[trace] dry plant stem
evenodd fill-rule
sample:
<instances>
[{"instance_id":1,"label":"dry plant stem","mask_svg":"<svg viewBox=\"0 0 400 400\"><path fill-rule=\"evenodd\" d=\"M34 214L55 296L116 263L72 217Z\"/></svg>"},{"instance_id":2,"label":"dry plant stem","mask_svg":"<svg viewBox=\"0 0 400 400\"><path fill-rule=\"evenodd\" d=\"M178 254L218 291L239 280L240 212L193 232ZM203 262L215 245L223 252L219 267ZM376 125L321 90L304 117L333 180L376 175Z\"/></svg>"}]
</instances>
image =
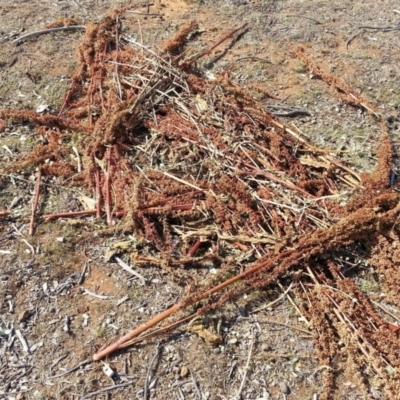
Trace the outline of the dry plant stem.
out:
<instances>
[{"instance_id":1,"label":"dry plant stem","mask_svg":"<svg viewBox=\"0 0 400 400\"><path fill-rule=\"evenodd\" d=\"M234 30L229 33L221 39L215 44L213 45L209 48L198 55L189 60L184 63L185 67L189 67L193 65L194 61L195 62L202 57L208 54L217 47L225 41L230 38L231 38L238 32L245 28L248 24L246 23Z\"/></svg>"},{"instance_id":2,"label":"dry plant stem","mask_svg":"<svg viewBox=\"0 0 400 400\"><path fill-rule=\"evenodd\" d=\"M146 279L140 274L131 268L131 267L118 257L114 257L118 264L126 271L132 275L135 276L143 281L143 283L146 283Z\"/></svg>"},{"instance_id":3,"label":"dry plant stem","mask_svg":"<svg viewBox=\"0 0 400 400\"><path fill-rule=\"evenodd\" d=\"M385 313L390 316L399 323L400 323L400 319L388 310L388 309L377 302L373 300L370 301L379 308Z\"/></svg>"},{"instance_id":4,"label":"dry plant stem","mask_svg":"<svg viewBox=\"0 0 400 400\"><path fill-rule=\"evenodd\" d=\"M278 121L272 119L271 122L272 124L288 133L292 136L297 140L308 147L312 150L314 150L318 152L322 150L320 149L319 149L312 145L307 141L302 138L302 137L286 126ZM361 182L361 179L359 175L354 171L341 163L333 157L327 156L325 156L328 160L345 171L352 175L356 178L358 182Z\"/></svg>"},{"instance_id":5,"label":"dry plant stem","mask_svg":"<svg viewBox=\"0 0 400 400\"><path fill-rule=\"evenodd\" d=\"M150 376L151 370L155 361L159 356L160 352L160 342L159 342L156 347L155 353L149 363L146 376L145 375L144 392L143 399L146 400L148 400L148 387L149 381L151 377Z\"/></svg>"},{"instance_id":6,"label":"dry plant stem","mask_svg":"<svg viewBox=\"0 0 400 400\"><path fill-rule=\"evenodd\" d=\"M101 217L101 205L102 199L100 183L101 176L100 175L100 169L97 169L95 174L96 188L96 217L99 218Z\"/></svg>"},{"instance_id":7,"label":"dry plant stem","mask_svg":"<svg viewBox=\"0 0 400 400\"><path fill-rule=\"evenodd\" d=\"M13 45L20 42L26 39L38 36L44 34L56 32L60 31L75 30L84 30L87 28L84 26L76 25L72 25L70 26L66 26L47 29L42 30L29 33L22 36L12 41Z\"/></svg>"},{"instance_id":8,"label":"dry plant stem","mask_svg":"<svg viewBox=\"0 0 400 400\"><path fill-rule=\"evenodd\" d=\"M192 383L194 387L196 395L197 395L198 400L202 400L203 398L202 394L196 381L195 377L193 373L192 369L191 367L190 371Z\"/></svg>"},{"instance_id":9,"label":"dry plant stem","mask_svg":"<svg viewBox=\"0 0 400 400\"><path fill-rule=\"evenodd\" d=\"M187 254L188 257L193 257L196 252L200 246L201 242L199 238L195 243L190 249Z\"/></svg>"},{"instance_id":10,"label":"dry plant stem","mask_svg":"<svg viewBox=\"0 0 400 400\"><path fill-rule=\"evenodd\" d=\"M254 345L256 340L256 334L254 330L253 332L251 342L246 364L244 369L242 381L237 393L236 394L233 398L235 400L240 400L242 395L243 390L245 386L246 380L249 372L251 359L253 352Z\"/></svg>"},{"instance_id":11,"label":"dry plant stem","mask_svg":"<svg viewBox=\"0 0 400 400\"><path fill-rule=\"evenodd\" d=\"M29 231L29 235L32 236L34 232L34 229L35 217L38 205L40 192L41 184L41 171L39 170L38 172L34 198L33 200L32 207L32 212L30 222Z\"/></svg>"},{"instance_id":12,"label":"dry plant stem","mask_svg":"<svg viewBox=\"0 0 400 400\"><path fill-rule=\"evenodd\" d=\"M363 108L379 120L381 120L381 116L375 111L373 106L369 104L367 99L360 94L345 82L338 77L331 74L325 68L318 64L310 57L306 53L303 47L299 46L297 48L293 48L295 55L305 63L312 74L321 79L335 89L336 96L350 104Z\"/></svg>"},{"instance_id":13,"label":"dry plant stem","mask_svg":"<svg viewBox=\"0 0 400 400\"><path fill-rule=\"evenodd\" d=\"M97 212L97 210L85 210L81 211L77 211L60 213L53 214L49 214L43 215L43 218L46 219L68 218L71 217L80 216L95 215Z\"/></svg>"},{"instance_id":14,"label":"dry plant stem","mask_svg":"<svg viewBox=\"0 0 400 400\"><path fill-rule=\"evenodd\" d=\"M310 198L314 198L314 196L290 182L279 178L269 172L263 170L257 169L252 165L245 162L241 163L250 169L249 171L241 170L237 170L236 173L238 174L250 176L262 176L274 182L279 183L289 189L294 190L305 196ZM164 172L164 174L178 181L196 189L203 190L196 186L181 180L168 173ZM207 147L198 143L194 141L189 138L182 136L182 140L184 140L190 143L195 144L202 149L207 150ZM229 161L236 162L233 158L226 154L225 156ZM278 123L281 128L287 130L282 124Z\"/></svg>"},{"instance_id":15,"label":"dry plant stem","mask_svg":"<svg viewBox=\"0 0 400 400\"><path fill-rule=\"evenodd\" d=\"M111 345L100 351L93 356L93 360L99 360L119 349L121 345L139 335L143 332L162 321L179 310L183 307L183 303L177 303L177 304L166 310L152 319L150 321L127 334Z\"/></svg>"},{"instance_id":16,"label":"dry plant stem","mask_svg":"<svg viewBox=\"0 0 400 400\"><path fill-rule=\"evenodd\" d=\"M61 378L61 377L69 374L84 366L85 365L89 364L93 361L89 359L87 359L83 361L71 368L66 371L65 371L60 374L56 375L48 376L47 379L52 379Z\"/></svg>"},{"instance_id":17,"label":"dry plant stem","mask_svg":"<svg viewBox=\"0 0 400 400\"><path fill-rule=\"evenodd\" d=\"M107 170L105 184L105 192L106 190L105 199L105 204L107 220L107 224L109 225L112 223L111 204L111 193L110 189L111 183L111 148L108 148L107 151L106 155L107 163Z\"/></svg>"},{"instance_id":18,"label":"dry plant stem","mask_svg":"<svg viewBox=\"0 0 400 400\"><path fill-rule=\"evenodd\" d=\"M121 338L116 342L109 346L105 349L97 353L93 357L94 360L99 360L111 353L119 349L122 344L131 339L139 335L175 313L181 309L185 308L222 290L223 289L272 264L275 259L291 255L294 251L287 251L274 258L269 259L226 281L206 291L195 296L187 301L181 301L153 318L151 320L135 329Z\"/></svg>"},{"instance_id":19,"label":"dry plant stem","mask_svg":"<svg viewBox=\"0 0 400 400\"><path fill-rule=\"evenodd\" d=\"M83 210L81 211L76 211L60 213L52 214L47 214L43 215L43 218L46 219L68 218L72 217L81 216L97 215L97 210ZM126 211L118 211L113 213L112 214L112 215L118 218L122 218L126 215Z\"/></svg>"},{"instance_id":20,"label":"dry plant stem","mask_svg":"<svg viewBox=\"0 0 400 400\"><path fill-rule=\"evenodd\" d=\"M292 249L276 255L260 262L242 273L231 278L214 287L185 300L183 300L156 316L146 323L133 330L105 349L95 354L92 359L98 360L119 349L121 345L149 329L178 311L203 300L237 282L246 279L251 287L263 286L272 281L293 266L306 261L312 257L324 252L328 251L339 243L348 243L371 234L378 229L381 224L386 225L400 216L400 206L396 195L386 194L376 198L365 208L359 210L340 220L329 229L319 229L310 237L303 237ZM347 228L353 225L357 228L355 233ZM259 274L267 274L267 278L260 280Z\"/></svg>"},{"instance_id":21,"label":"dry plant stem","mask_svg":"<svg viewBox=\"0 0 400 400\"><path fill-rule=\"evenodd\" d=\"M194 205L194 203L192 204L181 204L169 206L168 206L164 209L168 209L172 211L188 211L193 209ZM148 213L157 212L162 210L162 208L158 207L147 207L149 208L144 208L143 211L145 211Z\"/></svg>"},{"instance_id":22,"label":"dry plant stem","mask_svg":"<svg viewBox=\"0 0 400 400\"><path fill-rule=\"evenodd\" d=\"M98 390L94 392L89 393L80 398L80 400L85 400L93 397L98 395L99 394L126 387L133 384L133 382L127 382L125 383L119 384L106 387Z\"/></svg>"},{"instance_id":23,"label":"dry plant stem","mask_svg":"<svg viewBox=\"0 0 400 400\"><path fill-rule=\"evenodd\" d=\"M289 189L294 190L303 195L309 198L315 198L310 193L298 187L289 181L283 180L268 172L258 169L254 169L254 167L252 171L240 171L242 170L237 171L238 176L239 175L256 176L262 176L274 182L279 183L285 187Z\"/></svg>"},{"instance_id":24,"label":"dry plant stem","mask_svg":"<svg viewBox=\"0 0 400 400\"><path fill-rule=\"evenodd\" d=\"M283 293L276 299L267 304L252 311L251 314L255 313L264 309L270 308L271 307L283 300L290 291L292 287L293 283L293 281L289 286L287 290Z\"/></svg>"},{"instance_id":25,"label":"dry plant stem","mask_svg":"<svg viewBox=\"0 0 400 400\"><path fill-rule=\"evenodd\" d=\"M187 321L189 321L195 318L196 314L194 313L166 326L153 331L145 335L135 338L124 343L120 346L121 349L124 348L128 347L132 345L154 337L160 335L162 335L175 328L181 324Z\"/></svg>"},{"instance_id":26,"label":"dry plant stem","mask_svg":"<svg viewBox=\"0 0 400 400\"><path fill-rule=\"evenodd\" d=\"M72 93L72 88L70 88L65 96L63 103L61 107L60 111L59 111L57 116L60 118L69 100Z\"/></svg>"},{"instance_id":27,"label":"dry plant stem","mask_svg":"<svg viewBox=\"0 0 400 400\"><path fill-rule=\"evenodd\" d=\"M197 186L183 180L167 172L164 172L162 173L172 179L176 180L178 182L186 185L202 192L204 190Z\"/></svg>"},{"instance_id":28,"label":"dry plant stem","mask_svg":"<svg viewBox=\"0 0 400 400\"><path fill-rule=\"evenodd\" d=\"M29 249L32 255L36 254L35 253L35 249L34 248L26 239L22 238L21 237L21 241L25 243Z\"/></svg>"},{"instance_id":29,"label":"dry plant stem","mask_svg":"<svg viewBox=\"0 0 400 400\"><path fill-rule=\"evenodd\" d=\"M304 315L303 315L298 307L293 300L289 294L286 295L288 300L292 305L301 317L304 322L305 322L308 327L310 326L310 323ZM279 283L281 282L277 282L278 286L282 289L280 290L284 290L283 286ZM308 333L307 331L306 333Z\"/></svg>"}]
</instances>

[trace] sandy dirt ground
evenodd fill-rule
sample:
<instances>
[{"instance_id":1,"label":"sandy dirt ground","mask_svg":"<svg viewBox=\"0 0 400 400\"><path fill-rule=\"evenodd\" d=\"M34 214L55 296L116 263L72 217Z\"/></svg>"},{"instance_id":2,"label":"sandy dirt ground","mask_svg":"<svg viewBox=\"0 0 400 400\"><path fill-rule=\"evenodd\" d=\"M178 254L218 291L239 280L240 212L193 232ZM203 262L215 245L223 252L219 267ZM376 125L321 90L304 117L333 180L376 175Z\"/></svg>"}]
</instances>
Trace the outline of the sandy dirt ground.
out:
<instances>
[{"instance_id":1,"label":"sandy dirt ground","mask_svg":"<svg viewBox=\"0 0 400 400\"><path fill-rule=\"evenodd\" d=\"M386 399L374 381L357 377L336 358L335 365L319 365L313 340L314 326L308 326L293 304L294 295L282 296L292 280L287 276L267 287L243 294L213 312L208 329L221 337L222 342L214 345L185 326L167 335L150 339L99 362L90 362L94 352L178 301L187 289L185 284L156 266L136 267L147 283L126 272L110 255L114 244L129 240L129 233L98 234L105 224L95 219L57 220L38 224L34 236L27 235L36 174L32 170L7 174L6 168L43 140L29 123L8 124L0 119L0 210L12 210L11 218L0 218L0 399L8 399L216 399L318 399L324 391L323 369L335 368L336 380L332 399ZM370 172L376 163L380 129L374 118L338 99L324 82L314 79L304 63L291 53L292 46L301 44L314 59L368 97L388 123L393 144L400 144L400 46L399 31L400 9L391 1L374 2L295 0L156 0L151 3L140 2L121 16L121 34L131 35L146 46L157 49L186 22L194 19L199 26L190 39L188 56L210 46L232 30L247 22L248 26L237 39L229 40L197 62L197 68L203 74L215 74L227 70L237 84L245 87L255 85L277 97L268 104L306 109L310 114L282 118L289 125L304 133L309 141L320 147L341 149L339 158L361 172ZM61 108L77 64L76 49L84 35L80 29L39 35L14 44L15 39L69 17L78 25L100 22L111 9L133 4L125 1L79 0L0 0L0 108L56 113ZM44 200L40 204L40 213L78 210L88 194L67 186L62 190L49 179ZM366 296L380 304L385 301L377 272L360 261L348 273ZM384 317L395 325L400 317L399 304L388 302L383 306L393 315ZM210 272L194 270L190 272L200 279ZM129 262L122 250L117 256Z\"/></svg>"}]
</instances>

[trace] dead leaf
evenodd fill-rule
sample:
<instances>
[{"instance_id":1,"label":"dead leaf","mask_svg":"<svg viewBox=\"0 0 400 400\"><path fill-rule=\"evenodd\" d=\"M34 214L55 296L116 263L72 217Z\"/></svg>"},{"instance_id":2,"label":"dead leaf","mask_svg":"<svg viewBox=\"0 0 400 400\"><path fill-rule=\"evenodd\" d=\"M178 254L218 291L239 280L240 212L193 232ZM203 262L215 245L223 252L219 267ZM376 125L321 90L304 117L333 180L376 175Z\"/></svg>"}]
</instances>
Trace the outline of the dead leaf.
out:
<instances>
[{"instance_id":1,"label":"dead leaf","mask_svg":"<svg viewBox=\"0 0 400 400\"><path fill-rule=\"evenodd\" d=\"M81 203L85 210L92 210L96 208L96 200L89 197L83 194L81 194L77 196L77 198Z\"/></svg>"},{"instance_id":2,"label":"dead leaf","mask_svg":"<svg viewBox=\"0 0 400 400\"><path fill-rule=\"evenodd\" d=\"M311 166L316 168L320 168L329 169L330 165L330 163L328 162L319 161L309 155L305 155L300 157L300 162L302 165Z\"/></svg>"},{"instance_id":3,"label":"dead leaf","mask_svg":"<svg viewBox=\"0 0 400 400\"><path fill-rule=\"evenodd\" d=\"M187 330L195 333L199 336L204 339L207 345L215 346L220 344L223 342L222 338L220 334L220 330L221 320L216 318L204 317L195 317L187 326Z\"/></svg>"}]
</instances>

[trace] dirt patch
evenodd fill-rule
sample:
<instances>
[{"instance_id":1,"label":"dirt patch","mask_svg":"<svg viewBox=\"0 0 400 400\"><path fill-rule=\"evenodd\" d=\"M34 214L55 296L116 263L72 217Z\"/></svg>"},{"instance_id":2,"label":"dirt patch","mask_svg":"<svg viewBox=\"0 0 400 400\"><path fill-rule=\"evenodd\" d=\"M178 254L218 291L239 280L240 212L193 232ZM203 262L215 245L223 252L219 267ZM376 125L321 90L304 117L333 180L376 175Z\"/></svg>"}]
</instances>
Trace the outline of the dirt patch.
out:
<instances>
[{"instance_id":1,"label":"dirt patch","mask_svg":"<svg viewBox=\"0 0 400 400\"><path fill-rule=\"evenodd\" d=\"M398 239L396 224L398 214L396 179L386 127L378 120L388 118L392 142L397 142L398 94L393 88L397 83L398 47L392 33L358 26L394 26L390 3L370 6L349 4L273 2L159 2L151 6L138 6L105 20L110 5L82 1L54 6L51 2L13 4L1 7L2 45L0 101L2 105L1 154L2 181L1 208L2 344L2 395L6 398L81 398L106 388L99 396L151 398L333 398L397 398L398 358L396 270ZM115 372L111 378L102 370L103 364L86 362L100 347L175 304L189 305L196 295L239 273L236 287L188 309L191 313L206 312L218 322L222 343L214 347L185 328L141 343L106 360ZM146 48L158 52L180 25L195 16L199 26L192 32L182 60L190 60L243 23L243 15L251 28L232 37L219 48L191 64L172 65L177 54L153 58ZM71 16L80 24L104 21L99 25L89 25L78 58L75 52L83 33L63 32L36 37L16 46L9 41L22 34L21 26L30 31ZM44 174L34 236L28 236L31 203L38 180L37 167ZM92 217L46 221L42 215L85 210L107 216L108 222ZM283 105L311 113L279 120L264 110ZM146 281L130 275L115 262L115 254L134 266ZM146 80L174 99L153 92L138 106L137 100L146 90ZM151 81L155 61L169 64L161 69L165 80ZM143 44L143 49L117 41L116 34ZM294 282L280 303L255 311L282 294ZM298 43L304 46L308 59L294 56ZM138 83L131 59L144 70ZM25 351L21 334L28 342L29 351ZM104 199L95 211L96 197ZM153 63L142 63L144 53ZM337 150L335 157L325 149Z\"/></svg>"}]
</instances>

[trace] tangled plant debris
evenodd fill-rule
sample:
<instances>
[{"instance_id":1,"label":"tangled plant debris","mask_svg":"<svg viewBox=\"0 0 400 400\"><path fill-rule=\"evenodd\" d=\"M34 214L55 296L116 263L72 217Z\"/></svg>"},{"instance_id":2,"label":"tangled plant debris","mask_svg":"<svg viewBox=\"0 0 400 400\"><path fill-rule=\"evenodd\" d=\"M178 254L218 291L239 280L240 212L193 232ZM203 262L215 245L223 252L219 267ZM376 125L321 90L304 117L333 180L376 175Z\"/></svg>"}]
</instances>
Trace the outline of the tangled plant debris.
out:
<instances>
[{"instance_id":1,"label":"tangled plant debris","mask_svg":"<svg viewBox=\"0 0 400 400\"><path fill-rule=\"evenodd\" d=\"M338 353L368 394L372 386L380 389L389 399L398 396L400 357L400 341L395 327L383 320L350 278L345 276L336 255L349 246L363 247L364 259L386 278L381 282L391 301L400 300L395 283L398 279L400 199L395 188L389 185L392 155L389 135L383 122L377 165L373 174L359 174L333 156L334 151L318 148L270 114L251 90L233 84L229 71L207 78L196 68L196 61L220 44L241 32L245 26L231 32L214 46L191 57L186 57L183 48L196 23L191 22L181 28L160 50L147 48L135 39L120 32L119 16L125 9L111 12L101 23L87 25L84 38L78 49L79 65L58 115L40 115L32 111L0 110L0 117L7 121L29 121L46 140L22 159L10 164L2 173L38 169L37 187L33 203L30 230L34 234L35 221L89 215L106 219L108 226L101 232L130 231L135 239L129 251L134 265L156 265L188 284L186 296L173 306L94 355L96 361L116 350L168 331L183 322L205 313L244 292L267 285L290 273L299 308L312 330L319 361L324 366L325 398L329 398L335 390L335 378L340 372L332 367ZM62 184L83 188L96 198L94 209L40 215L37 210L41 180L55 176ZM302 47L292 51L306 63L314 77L324 80L343 101L366 110L380 122L380 116L368 100L313 61ZM217 269L219 273L200 285L191 274L193 266ZM147 334L141 335L174 314L176 319ZM80 133L78 145L71 142L72 133ZM0 211L0 218L13 218L8 211ZM194 313L185 311L192 305L196 306ZM77 151L76 163L70 156Z\"/></svg>"}]
</instances>

